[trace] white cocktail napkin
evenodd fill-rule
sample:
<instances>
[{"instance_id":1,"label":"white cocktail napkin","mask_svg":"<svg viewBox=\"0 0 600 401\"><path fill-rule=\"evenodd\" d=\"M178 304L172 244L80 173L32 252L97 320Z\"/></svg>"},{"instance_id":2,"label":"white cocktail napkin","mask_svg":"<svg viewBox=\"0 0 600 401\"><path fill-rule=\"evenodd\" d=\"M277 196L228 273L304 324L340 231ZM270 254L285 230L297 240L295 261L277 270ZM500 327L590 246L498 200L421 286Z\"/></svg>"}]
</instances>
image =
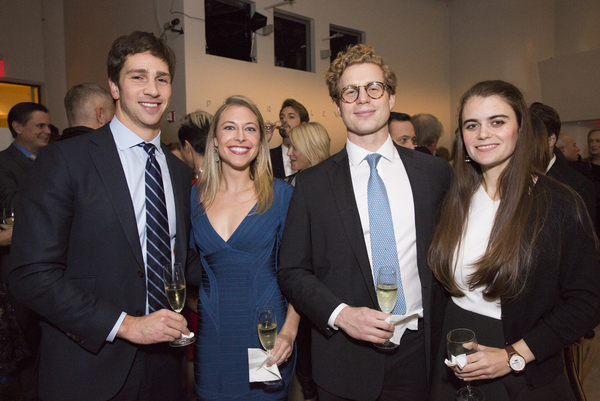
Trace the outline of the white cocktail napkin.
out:
<instances>
[{"instance_id":1,"label":"white cocktail napkin","mask_svg":"<svg viewBox=\"0 0 600 401\"><path fill-rule=\"evenodd\" d=\"M276 364L274 364L267 368L267 362L273 357L262 349L250 348L248 349L249 371L249 382L264 382L280 380L281 379L281 375Z\"/></svg>"},{"instance_id":2,"label":"white cocktail napkin","mask_svg":"<svg viewBox=\"0 0 600 401\"><path fill-rule=\"evenodd\" d=\"M421 310L414 313L410 315L393 315L387 318L385 321L395 326L394 334L390 340L391 343L399 344L404 333L406 329L414 330L418 330L418 320L419 316L422 312L422 308Z\"/></svg>"},{"instance_id":3,"label":"white cocktail napkin","mask_svg":"<svg viewBox=\"0 0 600 401\"><path fill-rule=\"evenodd\" d=\"M445 365L451 368L457 366L462 370L467 364L467 355L465 354L461 354L457 356L451 355L451 360L445 359Z\"/></svg>"}]
</instances>

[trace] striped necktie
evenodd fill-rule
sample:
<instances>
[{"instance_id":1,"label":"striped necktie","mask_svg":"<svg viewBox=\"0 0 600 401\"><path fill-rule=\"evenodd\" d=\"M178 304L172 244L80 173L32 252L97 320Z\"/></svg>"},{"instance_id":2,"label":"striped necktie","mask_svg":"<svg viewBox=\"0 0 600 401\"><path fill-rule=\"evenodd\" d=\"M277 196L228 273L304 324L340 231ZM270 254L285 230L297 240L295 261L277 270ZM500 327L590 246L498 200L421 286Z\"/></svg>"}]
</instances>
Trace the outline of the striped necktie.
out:
<instances>
[{"instance_id":1,"label":"striped necktie","mask_svg":"<svg viewBox=\"0 0 600 401\"><path fill-rule=\"evenodd\" d=\"M147 143L140 144L148 155L145 169L146 223L146 251L147 259L146 263L147 277L148 307L150 313L164 308L169 309L164 287L163 266L171 262L171 251L169 229L163 182L161 170L155 156L156 148L153 144Z\"/></svg>"}]
</instances>

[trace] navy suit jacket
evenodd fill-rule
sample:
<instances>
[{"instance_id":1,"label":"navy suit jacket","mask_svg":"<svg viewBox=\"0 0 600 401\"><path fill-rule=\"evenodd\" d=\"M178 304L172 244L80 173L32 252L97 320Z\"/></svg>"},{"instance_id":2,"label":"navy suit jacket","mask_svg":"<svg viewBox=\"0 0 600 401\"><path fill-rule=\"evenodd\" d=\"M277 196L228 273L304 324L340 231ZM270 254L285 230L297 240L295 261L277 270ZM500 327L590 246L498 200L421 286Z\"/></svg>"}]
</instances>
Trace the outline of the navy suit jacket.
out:
<instances>
[{"instance_id":1,"label":"navy suit jacket","mask_svg":"<svg viewBox=\"0 0 600 401\"><path fill-rule=\"evenodd\" d=\"M282 291L294 307L306 315L314 324L312 332L312 363L315 382L327 391L344 398L373 400L378 397L383 387L385 355L375 349L372 344L350 338L345 332L329 329L327 322L332 313L342 302L354 307L378 308L374 282L352 185L348 155L345 149L323 162L298 174L286 221L280 252L277 276ZM443 288L437 283L427 263L427 254L437 220L439 207L451 181L452 172L449 164L441 159L396 146L407 172L414 198L417 245L417 262L422 288L427 365L431 361L432 348L439 344L445 304Z\"/></svg>"},{"instance_id":2,"label":"navy suit jacket","mask_svg":"<svg viewBox=\"0 0 600 401\"><path fill-rule=\"evenodd\" d=\"M115 395L123 384L133 363L138 346L117 337L111 344L105 340L123 311L132 316L143 316L146 305L146 287L145 270L134 210L128 186L110 128L107 125L89 134L49 145L41 151L33 167L16 213L19 217L14 229L11 268L9 275L11 289L17 298L44 318L40 348L39 393L43 400L105 400ZM175 254L177 262L186 263L189 230L190 190L188 168L164 147L174 192L177 224Z\"/></svg>"}]
</instances>

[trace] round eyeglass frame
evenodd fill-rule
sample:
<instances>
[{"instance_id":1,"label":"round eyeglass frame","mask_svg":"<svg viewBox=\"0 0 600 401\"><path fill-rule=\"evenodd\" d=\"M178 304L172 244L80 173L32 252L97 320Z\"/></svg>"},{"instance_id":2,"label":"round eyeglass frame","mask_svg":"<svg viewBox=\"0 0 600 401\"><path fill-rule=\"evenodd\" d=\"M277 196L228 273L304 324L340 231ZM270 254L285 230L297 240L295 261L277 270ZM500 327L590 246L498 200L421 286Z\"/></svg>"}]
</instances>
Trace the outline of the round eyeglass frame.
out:
<instances>
[{"instance_id":1,"label":"round eyeglass frame","mask_svg":"<svg viewBox=\"0 0 600 401\"><path fill-rule=\"evenodd\" d=\"M360 87L365 88L365 92L371 99L376 100L382 97L389 86L385 83L377 81L373 81L364 85L349 85L343 88L339 91L339 95L340 99L345 103L349 104L353 103L357 101L360 94ZM368 87L372 86L375 85L380 85L384 88L380 96L374 97L369 94ZM343 92L349 88L355 88L357 91L356 98L351 101L346 100L343 96Z\"/></svg>"}]
</instances>

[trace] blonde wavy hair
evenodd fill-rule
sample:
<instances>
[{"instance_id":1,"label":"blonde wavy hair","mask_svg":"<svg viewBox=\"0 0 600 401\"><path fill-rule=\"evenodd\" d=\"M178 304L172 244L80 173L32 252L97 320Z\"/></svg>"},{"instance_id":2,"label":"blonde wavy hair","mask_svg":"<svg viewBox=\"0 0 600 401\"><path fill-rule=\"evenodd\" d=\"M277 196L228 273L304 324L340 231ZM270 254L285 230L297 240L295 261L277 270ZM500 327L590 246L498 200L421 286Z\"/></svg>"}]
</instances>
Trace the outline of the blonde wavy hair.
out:
<instances>
[{"instance_id":1,"label":"blonde wavy hair","mask_svg":"<svg viewBox=\"0 0 600 401\"><path fill-rule=\"evenodd\" d=\"M269 210L273 203L273 176L268 143L265 133L264 120L256 105L249 99L243 96L237 95L228 97L215 114L209 129L203 166L203 172L197 186L198 192L205 211L209 209L215 199L220 186L222 174L222 160L215 161L219 150L213 145L216 137L220 119L224 111L233 106L239 106L246 107L257 117L260 134L260 142L259 151L256 158L251 162L249 174L254 183L257 201L257 205L253 214L260 214Z\"/></svg>"},{"instance_id":2,"label":"blonde wavy hair","mask_svg":"<svg viewBox=\"0 0 600 401\"><path fill-rule=\"evenodd\" d=\"M382 57L375 54L375 49L371 46L360 44L348 47L345 51L339 53L335 60L331 63L329 68L326 73L326 81L331 98L335 103L339 105L340 97L340 91L339 82L343 73L349 66L366 63L371 63L377 65L382 69L384 80L390 95L394 95L397 82L396 76L389 66L385 64Z\"/></svg>"},{"instance_id":3,"label":"blonde wavy hair","mask_svg":"<svg viewBox=\"0 0 600 401\"><path fill-rule=\"evenodd\" d=\"M309 161L311 166L314 166L327 159L330 155L330 138L327 131L322 124L315 122L309 122L307 123L303 123L291 129L289 133L289 137L292 145L297 150L303 154Z\"/></svg>"}]
</instances>

